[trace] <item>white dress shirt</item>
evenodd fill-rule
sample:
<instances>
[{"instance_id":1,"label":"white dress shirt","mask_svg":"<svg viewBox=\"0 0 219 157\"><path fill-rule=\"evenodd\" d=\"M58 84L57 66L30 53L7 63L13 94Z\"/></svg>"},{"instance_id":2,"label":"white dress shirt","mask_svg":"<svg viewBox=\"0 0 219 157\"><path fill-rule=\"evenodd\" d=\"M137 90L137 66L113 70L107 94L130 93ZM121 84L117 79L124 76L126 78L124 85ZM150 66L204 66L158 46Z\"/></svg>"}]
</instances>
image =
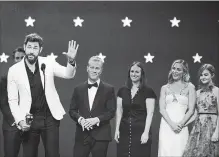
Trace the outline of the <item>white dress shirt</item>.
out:
<instances>
[{"instance_id":1,"label":"white dress shirt","mask_svg":"<svg viewBox=\"0 0 219 157\"><path fill-rule=\"evenodd\" d=\"M90 111L92 109L94 100L98 89L99 88L100 80L99 78L96 82L97 82L98 86L98 87L91 86L93 87L89 88L88 89L88 96ZM83 117L79 117L78 122L80 125L80 121L81 121ZM88 78L88 84L95 84L93 83L92 83ZM99 123L98 123L97 122L97 126L99 126ZM98 119L100 123L99 117Z\"/></svg>"},{"instance_id":2,"label":"white dress shirt","mask_svg":"<svg viewBox=\"0 0 219 157\"><path fill-rule=\"evenodd\" d=\"M91 86L93 87L89 88L88 89L88 95L89 103L90 111L92 109L94 100L95 97L100 83L100 79L99 79L96 81L98 85L98 87ZM88 80L88 84L94 84L92 82Z\"/></svg>"}]
</instances>

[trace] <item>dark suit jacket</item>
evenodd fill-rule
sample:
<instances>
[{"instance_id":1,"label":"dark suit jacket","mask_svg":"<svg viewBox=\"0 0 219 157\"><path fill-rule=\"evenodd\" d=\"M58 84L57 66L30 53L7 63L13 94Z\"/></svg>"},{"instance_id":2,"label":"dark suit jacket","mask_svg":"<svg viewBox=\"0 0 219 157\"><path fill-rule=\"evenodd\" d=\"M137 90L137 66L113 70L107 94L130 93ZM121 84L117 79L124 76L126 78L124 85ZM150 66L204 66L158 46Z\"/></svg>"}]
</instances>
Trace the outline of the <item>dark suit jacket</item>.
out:
<instances>
[{"instance_id":1,"label":"dark suit jacket","mask_svg":"<svg viewBox=\"0 0 219 157\"><path fill-rule=\"evenodd\" d=\"M93 104L91 111L89 106L88 91L88 85L87 81L82 84L76 87L75 87L71 101L69 113L71 117L76 123L76 128L75 139L78 140L82 140L86 139L88 135L92 136L92 137L97 140L112 141L111 132L110 120L114 117L116 108L116 99L114 89L114 87L101 81L100 82ZM88 131L85 129L84 133L80 124L78 124L78 120L81 116L85 118L91 118L98 117L100 121L100 125L98 126L94 126L92 130Z\"/></svg>"},{"instance_id":2,"label":"dark suit jacket","mask_svg":"<svg viewBox=\"0 0 219 157\"><path fill-rule=\"evenodd\" d=\"M2 129L5 130L14 131L12 130L17 130L17 127L15 126L12 127L11 125L14 123L14 119L9 106L7 92L7 76L3 77L2 78L0 84L0 108L3 114L3 120Z\"/></svg>"}]
</instances>

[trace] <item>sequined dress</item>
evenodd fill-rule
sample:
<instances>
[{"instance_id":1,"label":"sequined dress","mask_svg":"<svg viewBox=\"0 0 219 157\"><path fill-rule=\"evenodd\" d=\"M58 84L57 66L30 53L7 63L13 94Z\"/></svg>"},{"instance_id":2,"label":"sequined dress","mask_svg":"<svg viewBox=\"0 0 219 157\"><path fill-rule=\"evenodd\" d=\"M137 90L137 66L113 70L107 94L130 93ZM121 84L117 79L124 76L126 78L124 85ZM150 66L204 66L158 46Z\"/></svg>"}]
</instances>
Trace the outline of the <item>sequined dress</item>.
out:
<instances>
[{"instance_id":1,"label":"sequined dress","mask_svg":"<svg viewBox=\"0 0 219 157\"><path fill-rule=\"evenodd\" d=\"M200 94L197 94L197 109L198 115L196 119L189 138L183 157L219 157L219 142L213 142L212 143L211 138L215 130L217 123L217 115L218 111L217 106L217 98L212 91L200 91Z\"/></svg>"}]
</instances>

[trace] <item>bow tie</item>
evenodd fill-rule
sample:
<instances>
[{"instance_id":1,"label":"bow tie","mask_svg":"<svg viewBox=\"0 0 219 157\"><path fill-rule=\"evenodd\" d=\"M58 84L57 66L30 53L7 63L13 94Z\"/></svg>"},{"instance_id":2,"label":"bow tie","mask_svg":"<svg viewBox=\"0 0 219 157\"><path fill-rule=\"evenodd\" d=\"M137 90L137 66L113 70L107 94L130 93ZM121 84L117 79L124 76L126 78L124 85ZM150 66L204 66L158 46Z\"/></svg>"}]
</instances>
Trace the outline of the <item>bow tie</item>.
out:
<instances>
[{"instance_id":1,"label":"bow tie","mask_svg":"<svg viewBox=\"0 0 219 157\"><path fill-rule=\"evenodd\" d=\"M92 86L94 87L98 87L98 85L96 81L94 84L88 84L88 86L89 90Z\"/></svg>"}]
</instances>

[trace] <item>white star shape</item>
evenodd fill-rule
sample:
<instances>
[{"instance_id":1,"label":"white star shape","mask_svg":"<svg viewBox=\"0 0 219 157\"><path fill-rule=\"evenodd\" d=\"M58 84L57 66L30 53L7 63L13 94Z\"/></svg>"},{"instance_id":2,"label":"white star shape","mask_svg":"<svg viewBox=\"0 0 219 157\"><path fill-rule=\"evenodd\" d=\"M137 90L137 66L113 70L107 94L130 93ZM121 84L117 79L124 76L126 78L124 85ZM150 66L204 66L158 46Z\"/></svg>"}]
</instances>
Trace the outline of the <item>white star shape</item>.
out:
<instances>
[{"instance_id":1,"label":"white star shape","mask_svg":"<svg viewBox=\"0 0 219 157\"><path fill-rule=\"evenodd\" d=\"M153 63L153 58L156 56L151 56L151 54L149 52L146 57L146 55L143 57L147 60L145 61L146 63L149 62Z\"/></svg>"},{"instance_id":2,"label":"white star shape","mask_svg":"<svg viewBox=\"0 0 219 157\"><path fill-rule=\"evenodd\" d=\"M96 57L99 57L104 63L104 59L107 57L101 54L103 53L98 53L100 54Z\"/></svg>"},{"instance_id":3,"label":"white star shape","mask_svg":"<svg viewBox=\"0 0 219 157\"><path fill-rule=\"evenodd\" d=\"M127 27L125 26L131 27L131 24L132 20L127 17L126 18L121 20L123 23L123 27Z\"/></svg>"},{"instance_id":4,"label":"white star shape","mask_svg":"<svg viewBox=\"0 0 219 157\"><path fill-rule=\"evenodd\" d=\"M84 20L79 17L75 18L77 19L73 19L74 24L75 22L75 27L79 26L82 27L82 22L84 22Z\"/></svg>"},{"instance_id":5,"label":"white star shape","mask_svg":"<svg viewBox=\"0 0 219 157\"><path fill-rule=\"evenodd\" d=\"M55 55L54 54L53 52L49 55L46 56L52 59L57 60L55 59L59 56Z\"/></svg>"},{"instance_id":6,"label":"white star shape","mask_svg":"<svg viewBox=\"0 0 219 157\"><path fill-rule=\"evenodd\" d=\"M36 20L31 18L31 16L29 16L28 19L23 20L26 22L26 27L31 26L33 27L35 25L33 24Z\"/></svg>"},{"instance_id":7,"label":"white star shape","mask_svg":"<svg viewBox=\"0 0 219 157\"><path fill-rule=\"evenodd\" d=\"M10 57L7 55L5 55L4 51L1 56L0 54L0 62L6 62L7 64L7 59Z\"/></svg>"},{"instance_id":8,"label":"white star shape","mask_svg":"<svg viewBox=\"0 0 219 157\"><path fill-rule=\"evenodd\" d=\"M173 26L179 27L179 22L182 20L177 20L175 16L174 19L169 21L172 23L171 27L175 27Z\"/></svg>"},{"instance_id":9,"label":"white star shape","mask_svg":"<svg viewBox=\"0 0 219 157\"><path fill-rule=\"evenodd\" d=\"M194 62L195 64L197 62L201 63L201 60L202 56L199 56L199 54L197 52L195 56L193 56Z\"/></svg>"}]
</instances>

